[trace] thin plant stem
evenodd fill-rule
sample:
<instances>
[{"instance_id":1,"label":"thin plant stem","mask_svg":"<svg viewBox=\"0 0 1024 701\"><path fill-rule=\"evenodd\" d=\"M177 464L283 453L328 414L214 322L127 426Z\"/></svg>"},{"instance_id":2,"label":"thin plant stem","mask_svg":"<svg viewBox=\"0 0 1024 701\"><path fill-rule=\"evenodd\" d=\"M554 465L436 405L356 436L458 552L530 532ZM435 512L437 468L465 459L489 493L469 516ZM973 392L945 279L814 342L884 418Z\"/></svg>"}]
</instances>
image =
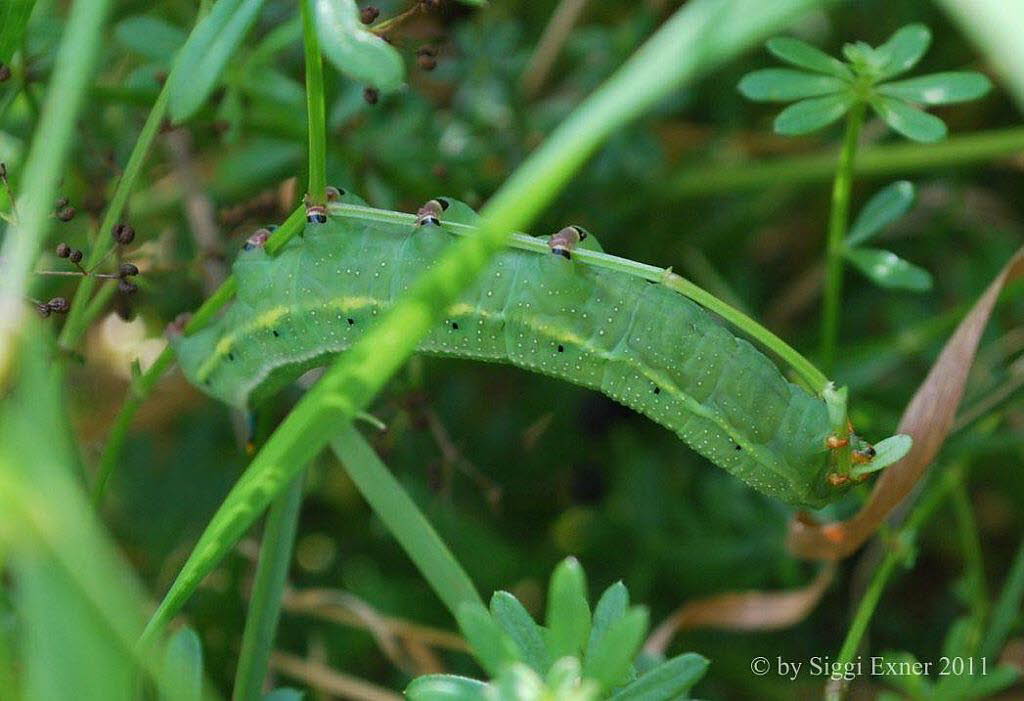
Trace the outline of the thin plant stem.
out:
<instances>
[{"instance_id":1,"label":"thin plant stem","mask_svg":"<svg viewBox=\"0 0 1024 701\"><path fill-rule=\"evenodd\" d=\"M461 605L468 603L484 605L472 581L426 518L359 432L348 422L340 428L336 437L330 441L331 447L360 492L412 560L438 596L454 616Z\"/></svg>"},{"instance_id":2,"label":"thin plant stem","mask_svg":"<svg viewBox=\"0 0 1024 701\"><path fill-rule=\"evenodd\" d=\"M844 140L838 163L832 191L832 202L827 239L826 264L821 330L821 363L826 373L831 372L834 364L838 337L843 270L843 252L849 212L849 206L859 134L863 123L866 106L862 103L857 103L848 114Z\"/></svg>"},{"instance_id":3,"label":"thin plant stem","mask_svg":"<svg viewBox=\"0 0 1024 701\"><path fill-rule=\"evenodd\" d=\"M233 701L256 701L261 698L263 685L280 616L282 600L297 530L303 490L303 473L294 479L291 485L272 503L266 520L252 592L248 610L232 695Z\"/></svg>"},{"instance_id":4,"label":"thin plant stem","mask_svg":"<svg viewBox=\"0 0 1024 701\"><path fill-rule=\"evenodd\" d=\"M787 343L755 320L692 282L666 269L587 249L578 249L573 252L573 260L580 264L620 272L664 285L691 299L719 316L775 354L794 370L801 379L814 391L820 394L830 383L829 379L810 361ZM412 225L415 221L415 215L348 204L335 204L328 207L332 215L364 221L373 221L390 224ZM548 244L541 238L516 232L509 239L508 247L544 254L551 252ZM445 229L457 235L470 237L477 234L478 227L454 222L444 222Z\"/></svg>"},{"instance_id":5,"label":"thin plant stem","mask_svg":"<svg viewBox=\"0 0 1024 701\"><path fill-rule=\"evenodd\" d=\"M301 0L301 8L305 57L308 141L308 193L311 204L323 205L326 201L326 132L325 97L322 59L310 0Z\"/></svg>"},{"instance_id":6,"label":"thin plant stem","mask_svg":"<svg viewBox=\"0 0 1024 701\"><path fill-rule=\"evenodd\" d=\"M95 506L100 506L108 482L119 461L131 424L137 411L152 392L160 378L174 363L173 351L167 346L150 367L130 384L127 396L118 414L105 444L96 480L92 492L92 499ZM237 282L233 276L228 277L214 293L197 310L183 330L186 335L196 332L208 324L216 315L234 296L237 289ZM300 232L305 222L304 209L300 207L273 233L266 245L268 253L275 254L289 240Z\"/></svg>"},{"instance_id":7,"label":"thin plant stem","mask_svg":"<svg viewBox=\"0 0 1024 701\"><path fill-rule=\"evenodd\" d=\"M384 19L369 27L370 31L380 36L385 34L390 30L398 26L416 14L421 10L423 4L418 0L413 0L412 5L404 11L399 14L389 18Z\"/></svg>"},{"instance_id":8,"label":"thin plant stem","mask_svg":"<svg viewBox=\"0 0 1024 701\"><path fill-rule=\"evenodd\" d=\"M899 143L868 147L859 150L853 171L857 177L879 177L928 171L952 166L961 169L975 165L984 165L998 158L1011 156L1024 150L1024 127L1010 127L954 136L942 142L933 144ZM663 194L666 199L704 196L761 189L783 183L787 186L823 182L834 176L837 153L827 152L725 165L720 164L686 168L667 181Z\"/></svg>"},{"instance_id":9,"label":"thin plant stem","mask_svg":"<svg viewBox=\"0 0 1024 701\"><path fill-rule=\"evenodd\" d=\"M889 534L890 545L882 562L874 572L866 590L858 605L835 663L841 668L851 663L867 630L885 587L899 564L905 560L908 553L913 546L918 531L950 493L963 478L961 469L950 469L942 477L925 495L911 513L904 525L897 532ZM848 682L841 679L826 685L825 701L840 701L845 695Z\"/></svg>"}]
</instances>

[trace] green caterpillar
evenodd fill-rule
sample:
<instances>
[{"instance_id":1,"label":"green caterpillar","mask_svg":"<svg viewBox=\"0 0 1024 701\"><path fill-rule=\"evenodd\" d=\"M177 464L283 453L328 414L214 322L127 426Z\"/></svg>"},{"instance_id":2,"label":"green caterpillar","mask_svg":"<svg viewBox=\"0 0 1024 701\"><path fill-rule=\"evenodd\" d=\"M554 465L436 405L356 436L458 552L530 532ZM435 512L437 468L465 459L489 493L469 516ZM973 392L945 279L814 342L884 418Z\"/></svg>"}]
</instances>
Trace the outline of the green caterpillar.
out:
<instances>
[{"instance_id":1,"label":"green caterpillar","mask_svg":"<svg viewBox=\"0 0 1024 701\"><path fill-rule=\"evenodd\" d=\"M825 401L785 379L773 362L744 339L737 338L698 304L664 285L616 269L581 264L570 253L577 246L600 250L583 229L568 227L549 239L543 252L511 248L498 255L484 275L450 308L446 319L419 344L420 352L511 364L596 389L674 431L694 449L756 489L794 505L818 507L835 500L853 481L836 468L844 447L847 461L870 461L874 450L854 436L848 441L834 438L837 419ZM233 265L238 297L218 321L191 336L170 335L186 378L209 394L240 409L257 404L309 369L323 365L350 346L452 242L451 223L472 224L478 215L462 203L441 197L421 209L416 225L363 216L326 217L322 207L311 213L304 236L293 239L273 258L264 251L265 231L254 236ZM365 204L354 195L343 195L342 204Z\"/></svg>"}]
</instances>

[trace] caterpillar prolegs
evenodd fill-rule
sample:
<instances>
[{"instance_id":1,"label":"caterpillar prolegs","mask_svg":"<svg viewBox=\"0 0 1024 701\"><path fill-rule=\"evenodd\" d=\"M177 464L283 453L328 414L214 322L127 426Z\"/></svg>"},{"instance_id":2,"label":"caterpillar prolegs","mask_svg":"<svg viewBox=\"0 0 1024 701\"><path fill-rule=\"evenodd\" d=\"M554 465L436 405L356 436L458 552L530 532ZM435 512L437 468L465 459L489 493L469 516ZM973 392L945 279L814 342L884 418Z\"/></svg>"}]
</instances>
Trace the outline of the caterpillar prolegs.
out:
<instances>
[{"instance_id":1,"label":"caterpillar prolegs","mask_svg":"<svg viewBox=\"0 0 1024 701\"><path fill-rule=\"evenodd\" d=\"M448 310L447 318L418 345L419 352L511 364L597 390L670 429L701 454L760 491L795 505L818 507L836 499L852 481L836 473L836 457L843 447L861 462L872 459L871 447L854 437L837 439L827 402L784 378L774 363L744 339L735 336L698 304L668 287L614 268L581 264L570 252L577 246L600 250L596 242L578 227L566 227L537 250L508 249L499 254L469 290ZM262 248L267 236L254 235L232 267L238 284L237 298L218 321L189 337L172 334L172 343L186 377L205 392L229 404L244 408L260 402L309 369L322 365L351 345L452 242L451 227L474 223L477 214L458 201L440 197L421 208L414 222L366 207L348 193L338 198L344 215L310 219L303 236L293 239L273 258Z\"/></svg>"}]
</instances>

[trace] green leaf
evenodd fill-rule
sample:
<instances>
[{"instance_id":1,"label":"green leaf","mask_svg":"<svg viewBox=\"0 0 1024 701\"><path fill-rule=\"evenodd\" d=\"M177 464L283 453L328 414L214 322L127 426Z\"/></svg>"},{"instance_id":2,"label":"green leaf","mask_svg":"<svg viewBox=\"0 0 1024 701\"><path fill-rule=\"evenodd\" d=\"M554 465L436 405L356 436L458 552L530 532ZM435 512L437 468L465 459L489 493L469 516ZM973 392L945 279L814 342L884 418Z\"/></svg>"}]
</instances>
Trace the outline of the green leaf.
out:
<instances>
[{"instance_id":1,"label":"green leaf","mask_svg":"<svg viewBox=\"0 0 1024 701\"><path fill-rule=\"evenodd\" d=\"M482 681L455 675L438 674L418 677L411 682L405 690L405 696L410 701L479 701L485 698L486 685Z\"/></svg>"},{"instance_id":2,"label":"green leaf","mask_svg":"<svg viewBox=\"0 0 1024 701\"><path fill-rule=\"evenodd\" d=\"M520 659L520 651L515 643L498 625L487 610L480 604L467 602L458 607L456 618L460 628L469 643L474 655L488 674L493 677L498 676L503 669Z\"/></svg>"},{"instance_id":3,"label":"green leaf","mask_svg":"<svg viewBox=\"0 0 1024 701\"><path fill-rule=\"evenodd\" d=\"M925 270L886 250L873 248L854 248L846 251L845 257L867 277L882 287L915 291L928 291L932 285L931 275Z\"/></svg>"},{"instance_id":4,"label":"green leaf","mask_svg":"<svg viewBox=\"0 0 1024 701\"><path fill-rule=\"evenodd\" d=\"M913 441L909 435L898 434L889 437L874 445L875 454L870 462L853 468L850 475L857 477L877 471L889 466L900 460L910 451Z\"/></svg>"},{"instance_id":5,"label":"green leaf","mask_svg":"<svg viewBox=\"0 0 1024 701\"><path fill-rule=\"evenodd\" d=\"M514 640L521 652L522 660L539 674L544 675L550 665L549 654L540 628L516 597L507 592L499 591L492 596L490 604L491 614L504 631Z\"/></svg>"},{"instance_id":6,"label":"green leaf","mask_svg":"<svg viewBox=\"0 0 1024 701\"><path fill-rule=\"evenodd\" d=\"M931 40L931 32L927 27L921 24L910 24L898 30L883 44L874 49L882 60L876 80L882 80L902 73L913 67L921 58L927 50Z\"/></svg>"},{"instance_id":7,"label":"green leaf","mask_svg":"<svg viewBox=\"0 0 1024 701\"><path fill-rule=\"evenodd\" d=\"M9 62L14 53L21 47L26 28L36 0L5 0L0 6L0 64Z\"/></svg>"},{"instance_id":8,"label":"green leaf","mask_svg":"<svg viewBox=\"0 0 1024 701\"><path fill-rule=\"evenodd\" d=\"M882 95L877 95L871 99L871 104L875 112L893 129L906 137L916 141L928 143L939 141L947 135L947 129L941 119L918 109L899 99Z\"/></svg>"},{"instance_id":9,"label":"green leaf","mask_svg":"<svg viewBox=\"0 0 1024 701\"><path fill-rule=\"evenodd\" d=\"M493 681L487 697L496 701L545 701L545 687L542 679L526 665L513 665L506 668L498 678Z\"/></svg>"},{"instance_id":10,"label":"green leaf","mask_svg":"<svg viewBox=\"0 0 1024 701\"><path fill-rule=\"evenodd\" d=\"M707 659L695 653L685 653L665 662L646 673L610 697L611 701L662 701L669 699L685 698L692 687L703 677L708 665Z\"/></svg>"},{"instance_id":11,"label":"green leaf","mask_svg":"<svg viewBox=\"0 0 1024 701\"><path fill-rule=\"evenodd\" d=\"M626 612L629 602L628 590L623 583L619 581L608 587L600 598L594 612L592 626L587 647L586 657L589 657L610 626L622 617Z\"/></svg>"},{"instance_id":12,"label":"green leaf","mask_svg":"<svg viewBox=\"0 0 1024 701\"><path fill-rule=\"evenodd\" d=\"M851 248L867 241L906 213L913 203L915 195L914 185L907 181L897 181L877 192L860 211L846 238L846 243Z\"/></svg>"},{"instance_id":13,"label":"green leaf","mask_svg":"<svg viewBox=\"0 0 1024 701\"><path fill-rule=\"evenodd\" d=\"M553 659L557 660L564 656L579 656L588 638L591 625L591 616L587 598L585 575L581 566L575 558L568 557L559 564L552 576L549 588L546 619L549 632L549 647Z\"/></svg>"},{"instance_id":14,"label":"green leaf","mask_svg":"<svg viewBox=\"0 0 1024 701\"><path fill-rule=\"evenodd\" d=\"M808 70L833 76L838 78L849 79L853 77L851 71L843 62L800 40L788 37L778 37L769 40L766 45L767 50L783 61Z\"/></svg>"},{"instance_id":15,"label":"green leaf","mask_svg":"<svg viewBox=\"0 0 1024 701\"><path fill-rule=\"evenodd\" d=\"M120 44L142 56L155 61L169 62L186 41L186 34L179 28L160 18L146 15L138 15L123 19L114 29L114 37Z\"/></svg>"},{"instance_id":16,"label":"green leaf","mask_svg":"<svg viewBox=\"0 0 1024 701\"><path fill-rule=\"evenodd\" d=\"M200 22L189 37L179 54L168 80L170 114L173 122L179 123L193 116L203 105L219 83L220 78L228 62L256 19L263 5L263 0L219 0L214 6L209 15Z\"/></svg>"},{"instance_id":17,"label":"green leaf","mask_svg":"<svg viewBox=\"0 0 1024 701\"><path fill-rule=\"evenodd\" d=\"M199 701L202 697L203 663L202 644L197 634L190 628L184 627L171 637L166 648L164 658L164 673L167 684L174 686L176 693L174 697L178 701Z\"/></svg>"},{"instance_id":18,"label":"green leaf","mask_svg":"<svg viewBox=\"0 0 1024 701\"><path fill-rule=\"evenodd\" d=\"M772 68L755 71L744 76L738 85L739 92L749 99L760 101L788 101L834 93L846 89L849 83L834 77L787 69Z\"/></svg>"},{"instance_id":19,"label":"green leaf","mask_svg":"<svg viewBox=\"0 0 1024 701\"><path fill-rule=\"evenodd\" d=\"M787 135L796 135L808 133L822 128L834 122L843 116L854 102L852 96L847 93L842 93L823 97L806 99L790 105L777 116L774 122L774 129L777 133Z\"/></svg>"},{"instance_id":20,"label":"green leaf","mask_svg":"<svg viewBox=\"0 0 1024 701\"><path fill-rule=\"evenodd\" d=\"M885 84L878 86L877 92L911 102L932 105L949 104L974 100L986 94L992 86L988 78L980 73L966 71L962 72L943 72Z\"/></svg>"},{"instance_id":21,"label":"green leaf","mask_svg":"<svg viewBox=\"0 0 1024 701\"><path fill-rule=\"evenodd\" d=\"M390 92L400 87L404 79L404 64L401 57L395 49L381 38L366 30L359 18L359 11L354 0L316 0L314 4L317 28L322 53L338 70L359 82L370 85L384 92Z\"/></svg>"},{"instance_id":22,"label":"green leaf","mask_svg":"<svg viewBox=\"0 0 1024 701\"><path fill-rule=\"evenodd\" d=\"M588 654L584 664L584 676L596 680L603 689L607 691L622 685L628 681L633 659L641 645L648 626L648 612L642 607L634 607L612 624Z\"/></svg>"}]
</instances>

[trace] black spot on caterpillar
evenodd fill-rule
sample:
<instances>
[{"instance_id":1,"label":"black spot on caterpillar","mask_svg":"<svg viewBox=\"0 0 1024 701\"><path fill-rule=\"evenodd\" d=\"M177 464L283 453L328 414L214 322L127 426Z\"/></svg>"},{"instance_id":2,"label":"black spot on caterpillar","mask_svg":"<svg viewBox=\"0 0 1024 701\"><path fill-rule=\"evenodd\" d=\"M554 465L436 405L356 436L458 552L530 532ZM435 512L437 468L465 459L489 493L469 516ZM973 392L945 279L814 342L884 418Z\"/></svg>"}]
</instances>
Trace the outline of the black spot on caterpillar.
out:
<instances>
[{"instance_id":1,"label":"black spot on caterpillar","mask_svg":"<svg viewBox=\"0 0 1024 701\"><path fill-rule=\"evenodd\" d=\"M794 505L818 507L834 500L852 481L835 481L835 450L827 447L834 423L824 401L785 379L773 362L744 339L738 338L695 302L664 286L620 271L512 247L498 255L470 289L447 311L452 330L467 329L454 335L442 324L419 344L419 352L511 364L595 389L670 429L701 454L759 490ZM384 312L454 239L444 222L472 223L477 215L465 205L449 198L438 198L421 209L416 226L356 215L314 223L271 258L260 245L241 252L232 270L238 282L237 298L220 319L191 337L172 336L172 342L185 375L211 395L239 408L257 404L311 368L321 366L351 345L364 330L355 328L357 317ZM594 237L580 234L575 245L600 251ZM352 194L345 194L344 203L361 204Z\"/></svg>"}]
</instances>

